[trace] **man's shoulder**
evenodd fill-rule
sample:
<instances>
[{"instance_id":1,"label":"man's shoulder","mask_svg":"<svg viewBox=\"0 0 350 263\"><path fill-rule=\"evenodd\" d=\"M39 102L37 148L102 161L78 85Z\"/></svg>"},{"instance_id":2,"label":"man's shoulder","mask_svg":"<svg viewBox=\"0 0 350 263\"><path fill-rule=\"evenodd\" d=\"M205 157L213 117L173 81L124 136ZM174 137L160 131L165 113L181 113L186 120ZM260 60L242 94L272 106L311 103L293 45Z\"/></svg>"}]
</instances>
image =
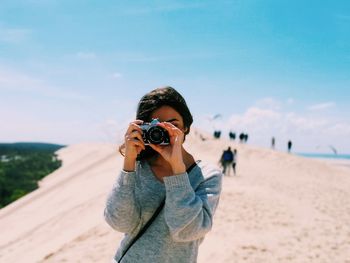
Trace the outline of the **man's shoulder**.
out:
<instances>
[{"instance_id":1,"label":"man's shoulder","mask_svg":"<svg viewBox=\"0 0 350 263\"><path fill-rule=\"evenodd\" d=\"M203 177L207 178L213 176L221 176L222 174L222 172L220 168L216 165L212 163L204 161L201 161L197 164L199 168L200 168L203 175Z\"/></svg>"}]
</instances>

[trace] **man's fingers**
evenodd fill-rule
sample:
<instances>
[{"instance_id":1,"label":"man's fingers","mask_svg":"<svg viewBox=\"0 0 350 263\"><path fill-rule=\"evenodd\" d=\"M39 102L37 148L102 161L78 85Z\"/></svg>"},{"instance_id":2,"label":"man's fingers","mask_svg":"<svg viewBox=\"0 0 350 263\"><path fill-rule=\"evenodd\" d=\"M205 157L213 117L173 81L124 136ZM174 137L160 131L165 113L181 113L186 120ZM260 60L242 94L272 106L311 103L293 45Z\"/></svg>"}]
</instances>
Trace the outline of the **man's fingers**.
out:
<instances>
[{"instance_id":1,"label":"man's fingers","mask_svg":"<svg viewBox=\"0 0 350 263\"><path fill-rule=\"evenodd\" d=\"M136 121L130 123L128 128L126 132L126 135L129 134L135 130L140 131L138 132L142 133L142 129L138 126L144 122L140 120L136 120Z\"/></svg>"},{"instance_id":2,"label":"man's fingers","mask_svg":"<svg viewBox=\"0 0 350 263\"><path fill-rule=\"evenodd\" d=\"M169 134L169 136L173 136L178 135L183 133L180 129L171 123L167 122L163 122L158 125L160 126L167 130Z\"/></svg>"},{"instance_id":3,"label":"man's fingers","mask_svg":"<svg viewBox=\"0 0 350 263\"><path fill-rule=\"evenodd\" d=\"M137 146L144 150L145 149L145 145L140 141L138 139L134 139L130 138L129 137L128 142L135 146Z\"/></svg>"},{"instance_id":4,"label":"man's fingers","mask_svg":"<svg viewBox=\"0 0 350 263\"><path fill-rule=\"evenodd\" d=\"M142 129L136 124L130 124L130 125L127 130L125 134L126 135L130 134L134 131L137 131L142 134Z\"/></svg>"},{"instance_id":5,"label":"man's fingers","mask_svg":"<svg viewBox=\"0 0 350 263\"><path fill-rule=\"evenodd\" d=\"M137 139L143 143L144 143L142 136L139 131L134 131L129 134L125 136L125 138L126 140L131 139Z\"/></svg>"},{"instance_id":6,"label":"man's fingers","mask_svg":"<svg viewBox=\"0 0 350 263\"><path fill-rule=\"evenodd\" d=\"M126 144L131 145L138 146L142 148L143 149L145 149L144 141L143 140L142 135L139 133L140 132L135 130L129 134L125 135L125 140Z\"/></svg>"}]
</instances>

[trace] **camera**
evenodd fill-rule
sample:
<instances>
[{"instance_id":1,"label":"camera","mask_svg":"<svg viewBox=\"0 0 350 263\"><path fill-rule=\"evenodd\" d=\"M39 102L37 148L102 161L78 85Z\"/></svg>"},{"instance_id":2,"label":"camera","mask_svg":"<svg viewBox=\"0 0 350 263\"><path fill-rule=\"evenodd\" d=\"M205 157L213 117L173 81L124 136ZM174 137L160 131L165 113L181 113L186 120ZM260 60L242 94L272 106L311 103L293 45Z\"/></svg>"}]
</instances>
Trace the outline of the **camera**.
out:
<instances>
[{"instance_id":1,"label":"camera","mask_svg":"<svg viewBox=\"0 0 350 263\"><path fill-rule=\"evenodd\" d=\"M153 144L162 145L168 145L170 142L169 134L168 134L167 130L157 125L160 123L158 119L154 119L149 123L144 123L140 125L140 127L143 133L142 135L145 145Z\"/></svg>"}]
</instances>

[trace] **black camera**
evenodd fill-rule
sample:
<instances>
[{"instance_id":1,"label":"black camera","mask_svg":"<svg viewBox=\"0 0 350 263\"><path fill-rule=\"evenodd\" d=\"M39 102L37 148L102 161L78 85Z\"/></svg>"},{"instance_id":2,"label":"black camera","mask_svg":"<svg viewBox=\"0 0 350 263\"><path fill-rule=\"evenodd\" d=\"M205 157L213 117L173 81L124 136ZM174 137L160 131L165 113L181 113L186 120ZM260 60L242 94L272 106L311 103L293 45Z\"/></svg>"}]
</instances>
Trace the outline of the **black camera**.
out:
<instances>
[{"instance_id":1,"label":"black camera","mask_svg":"<svg viewBox=\"0 0 350 263\"><path fill-rule=\"evenodd\" d=\"M140 125L141 130L142 129L143 133L142 135L145 145L153 144L162 145L168 145L170 142L169 134L168 134L167 130L162 127L157 125L160 123L158 119L154 119L149 123L144 123Z\"/></svg>"}]
</instances>

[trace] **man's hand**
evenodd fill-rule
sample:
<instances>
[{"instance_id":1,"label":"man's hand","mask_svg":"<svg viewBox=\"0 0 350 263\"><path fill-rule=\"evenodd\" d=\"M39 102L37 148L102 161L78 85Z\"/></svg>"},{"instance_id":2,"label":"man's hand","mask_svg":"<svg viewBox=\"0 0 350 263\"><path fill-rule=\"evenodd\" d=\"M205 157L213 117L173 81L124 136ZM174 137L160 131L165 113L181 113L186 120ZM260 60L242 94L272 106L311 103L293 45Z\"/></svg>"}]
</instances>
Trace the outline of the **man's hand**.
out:
<instances>
[{"instance_id":1,"label":"man's hand","mask_svg":"<svg viewBox=\"0 0 350 263\"><path fill-rule=\"evenodd\" d=\"M182 145L184 138L184 133L178 128L171 123L165 122L157 124L161 127L167 130L170 138L170 145L158 145L150 144L150 146L162 156L171 166L174 174L184 173L187 170L183 161L182 150Z\"/></svg>"}]
</instances>

